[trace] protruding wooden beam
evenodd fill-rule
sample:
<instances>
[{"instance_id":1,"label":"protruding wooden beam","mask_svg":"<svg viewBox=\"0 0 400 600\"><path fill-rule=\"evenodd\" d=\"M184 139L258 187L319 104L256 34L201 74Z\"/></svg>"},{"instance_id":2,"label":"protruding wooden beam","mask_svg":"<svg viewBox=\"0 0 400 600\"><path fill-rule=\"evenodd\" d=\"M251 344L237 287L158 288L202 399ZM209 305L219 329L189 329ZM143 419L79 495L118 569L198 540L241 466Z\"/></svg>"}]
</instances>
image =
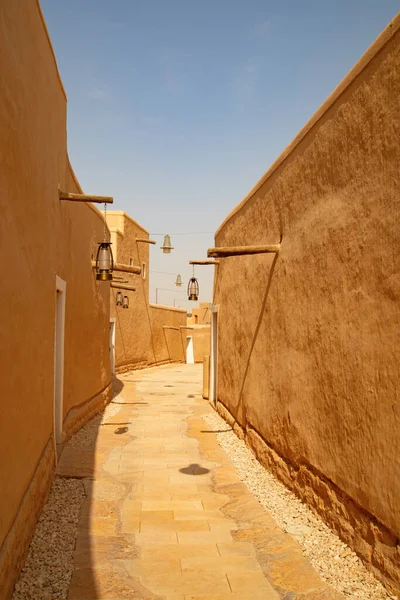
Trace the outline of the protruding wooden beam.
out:
<instances>
[{"instance_id":1,"label":"protruding wooden beam","mask_svg":"<svg viewBox=\"0 0 400 600\"><path fill-rule=\"evenodd\" d=\"M136 238L136 242L146 243L155 245L156 243L156 241L150 239L144 238Z\"/></svg>"},{"instance_id":2,"label":"protruding wooden beam","mask_svg":"<svg viewBox=\"0 0 400 600\"><path fill-rule=\"evenodd\" d=\"M179 331L179 328L178 327L170 326L163 326L163 330L164 329L176 330Z\"/></svg>"},{"instance_id":3,"label":"protruding wooden beam","mask_svg":"<svg viewBox=\"0 0 400 600\"><path fill-rule=\"evenodd\" d=\"M115 271L119 271L131 273L140 275L141 273L141 267L137 266L120 264L121 263L115 263L113 267L114 272ZM92 267L95 268L96 266L96 261L92 260Z\"/></svg>"},{"instance_id":4,"label":"protruding wooden beam","mask_svg":"<svg viewBox=\"0 0 400 600\"><path fill-rule=\"evenodd\" d=\"M113 204L113 197L103 196L97 196L82 194L78 194L66 192L59 190L59 199L62 200L77 202L88 202L104 204L104 203L109 204Z\"/></svg>"},{"instance_id":5,"label":"protruding wooden beam","mask_svg":"<svg viewBox=\"0 0 400 600\"><path fill-rule=\"evenodd\" d=\"M208 249L207 256L210 257L217 257L215 258L224 257L246 255L258 254L265 253L279 253L281 246L280 244L274 245L270 245L248 246L224 247L219 247Z\"/></svg>"},{"instance_id":6,"label":"protruding wooden beam","mask_svg":"<svg viewBox=\"0 0 400 600\"><path fill-rule=\"evenodd\" d=\"M136 289L135 287L122 284L115 283L111 282L110 286L113 288L125 290L130 291L136 291Z\"/></svg>"},{"instance_id":7,"label":"protruding wooden beam","mask_svg":"<svg viewBox=\"0 0 400 600\"><path fill-rule=\"evenodd\" d=\"M194 261L196 260L190 260L189 263L191 265L215 265L219 264L219 261L217 260L200 260Z\"/></svg>"}]
</instances>

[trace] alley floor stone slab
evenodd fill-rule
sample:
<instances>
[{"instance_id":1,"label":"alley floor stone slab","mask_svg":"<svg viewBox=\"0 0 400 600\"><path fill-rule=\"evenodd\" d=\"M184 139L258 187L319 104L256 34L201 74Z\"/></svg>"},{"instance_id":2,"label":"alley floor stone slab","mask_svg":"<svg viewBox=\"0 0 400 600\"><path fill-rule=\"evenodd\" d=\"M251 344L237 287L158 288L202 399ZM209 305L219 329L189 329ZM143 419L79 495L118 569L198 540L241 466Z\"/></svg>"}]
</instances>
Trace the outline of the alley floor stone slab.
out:
<instances>
[{"instance_id":1,"label":"alley floor stone slab","mask_svg":"<svg viewBox=\"0 0 400 600\"><path fill-rule=\"evenodd\" d=\"M215 433L209 430L202 416L214 410L201 396L202 366L178 364L137 371L120 376L117 381L119 410L107 424L100 426L93 451L65 448L57 470L62 477L82 477L87 497L81 512L69 600L122 600L128 598L148 600L293 600L311 597L336 600L340 597L323 582L302 554L297 542L279 528L270 516L241 482L229 458L219 445Z\"/></svg>"}]
</instances>

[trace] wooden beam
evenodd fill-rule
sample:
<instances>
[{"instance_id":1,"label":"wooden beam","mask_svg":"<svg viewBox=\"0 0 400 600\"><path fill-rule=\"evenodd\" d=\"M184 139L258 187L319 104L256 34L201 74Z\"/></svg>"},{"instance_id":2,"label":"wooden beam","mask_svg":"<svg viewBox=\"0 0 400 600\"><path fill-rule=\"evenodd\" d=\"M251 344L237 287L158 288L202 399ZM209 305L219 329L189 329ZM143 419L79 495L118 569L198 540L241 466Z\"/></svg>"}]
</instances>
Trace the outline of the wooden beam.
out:
<instances>
[{"instance_id":1,"label":"wooden beam","mask_svg":"<svg viewBox=\"0 0 400 600\"><path fill-rule=\"evenodd\" d=\"M215 265L219 264L219 261L217 260L200 260L196 261L194 260L190 260L189 263L191 265Z\"/></svg>"},{"instance_id":2,"label":"wooden beam","mask_svg":"<svg viewBox=\"0 0 400 600\"><path fill-rule=\"evenodd\" d=\"M115 263L113 269L114 271L118 271L136 274L140 275L142 271L141 267L132 265L127 265L119 263Z\"/></svg>"},{"instance_id":3,"label":"wooden beam","mask_svg":"<svg viewBox=\"0 0 400 600\"><path fill-rule=\"evenodd\" d=\"M82 194L78 194L66 192L59 190L59 199L62 200L77 202L88 202L104 204L104 203L109 204L113 204L113 197L103 196L97 196Z\"/></svg>"},{"instance_id":4,"label":"wooden beam","mask_svg":"<svg viewBox=\"0 0 400 600\"><path fill-rule=\"evenodd\" d=\"M136 238L136 242L146 243L155 245L156 243L156 241L145 238Z\"/></svg>"},{"instance_id":5,"label":"wooden beam","mask_svg":"<svg viewBox=\"0 0 400 600\"><path fill-rule=\"evenodd\" d=\"M224 257L246 255L258 254L265 253L279 253L281 246L280 244L274 245L247 246L223 247L219 247L208 249L207 256L210 257Z\"/></svg>"},{"instance_id":6,"label":"wooden beam","mask_svg":"<svg viewBox=\"0 0 400 600\"><path fill-rule=\"evenodd\" d=\"M163 329L168 329L175 330L179 331L179 328L178 327L170 326L163 326Z\"/></svg>"},{"instance_id":7,"label":"wooden beam","mask_svg":"<svg viewBox=\"0 0 400 600\"><path fill-rule=\"evenodd\" d=\"M130 291L136 291L136 288L132 286L130 286L123 284L122 285L120 284L111 282L110 286L113 288L125 290Z\"/></svg>"},{"instance_id":8,"label":"wooden beam","mask_svg":"<svg viewBox=\"0 0 400 600\"><path fill-rule=\"evenodd\" d=\"M140 275L141 273L141 267L137 266L120 264L121 263L115 263L113 269L115 271L119 271L131 273ZM96 266L96 261L92 260L92 267L95 268Z\"/></svg>"}]
</instances>

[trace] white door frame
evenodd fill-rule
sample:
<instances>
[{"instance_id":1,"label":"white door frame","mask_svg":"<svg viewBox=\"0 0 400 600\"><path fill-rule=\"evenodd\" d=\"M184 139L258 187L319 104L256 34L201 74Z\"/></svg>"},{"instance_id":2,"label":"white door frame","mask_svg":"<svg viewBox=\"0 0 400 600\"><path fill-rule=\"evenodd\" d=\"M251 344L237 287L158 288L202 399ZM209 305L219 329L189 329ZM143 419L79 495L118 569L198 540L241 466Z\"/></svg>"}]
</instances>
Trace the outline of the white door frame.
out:
<instances>
[{"instance_id":1,"label":"white door frame","mask_svg":"<svg viewBox=\"0 0 400 600\"><path fill-rule=\"evenodd\" d=\"M54 389L53 412L53 430L55 450L55 456L57 462L58 451L62 444L63 440L62 432L63 422L63 402L64 380L64 351L65 329L66 286L66 282L56 275L55 294L55 326L54 349Z\"/></svg>"},{"instance_id":2,"label":"white door frame","mask_svg":"<svg viewBox=\"0 0 400 600\"><path fill-rule=\"evenodd\" d=\"M191 336L187 336L186 341L187 339L186 352L186 364L194 364L194 354L193 337Z\"/></svg>"},{"instance_id":3,"label":"white door frame","mask_svg":"<svg viewBox=\"0 0 400 600\"><path fill-rule=\"evenodd\" d=\"M116 331L116 317L112 317L111 319L110 317L110 323L112 326L110 329L110 337L109 341L110 347L110 357L111 375L115 374L115 353Z\"/></svg>"},{"instance_id":4,"label":"white door frame","mask_svg":"<svg viewBox=\"0 0 400 600\"><path fill-rule=\"evenodd\" d=\"M209 390L209 401L213 403L216 407L217 399L217 386L218 364L218 315L219 305L211 306L211 310L210 349L210 367Z\"/></svg>"}]
</instances>

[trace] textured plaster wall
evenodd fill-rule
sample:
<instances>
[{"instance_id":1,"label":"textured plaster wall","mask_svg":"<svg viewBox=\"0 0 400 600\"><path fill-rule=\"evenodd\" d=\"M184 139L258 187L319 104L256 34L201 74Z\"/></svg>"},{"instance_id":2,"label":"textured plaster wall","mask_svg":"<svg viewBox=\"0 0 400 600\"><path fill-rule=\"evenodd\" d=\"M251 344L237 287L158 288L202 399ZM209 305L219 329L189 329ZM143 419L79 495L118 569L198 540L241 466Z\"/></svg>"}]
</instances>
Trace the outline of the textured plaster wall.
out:
<instances>
[{"instance_id":1,"label":"textured plaster wall","mask_svg":"<svg viewBox=\"0 0 400 600\"><path fill-rule=\"evenodd\" d=\"M153 346L155 350L155 358L157 363L172 361L173 362L185 362L186 358L185 354L186 350L186 331L180 328L186 326L186 311L182 309L157 305L150 305L151 326L152 332ZM165 326L177 328L175 329L166 329Z\"/></svg>"},{"instance_id":2,"label":"textured plaster wall","mask_svg":"<svg viewBox=\"0 0 400 600\"><path fill-rule=\"evenodd\" d=\"M306 499L335 524L344 538L367 540L357 550L390 578L399 581L400 563L397 546L400 535L400 366L400 278L399 175L400 157L400 37L398 16L241 204L227 218L216 234L216 246L227 246L283 243L279 256L265 255L222 258L215 275L214 304L219 305L218 398L240 425L262 441L276 459L277 470L291 467L291 480L303 473L311 473L313 492ZM380 538L376 535L374 522L386 526ZM364 514L370 515L370 521L357 530ZM328 497L334 487L336 496Z\"/></svg>"},{"instance_id":3,"label":"textured plaster wall","mask_svg":"<svg viewBox=\"0 0 400 600\"><path fill-rule=\"evenodd\" d=\"M39 7L36 2L7 0L0 4L0 36L2 48L0 55L0 215L0 253L2 257L2 293L0 297L0 363L2 367L2 417L0 421L0 481L2 492L0 503L0 547L15 523L22 500L53 431L53 387L56 274L67 282L66 299L64 418L71 409L94 397L108 386L110 379L108 348L109 293L108 286L97 283L90 263L90 257L102 232L102 224L97 210L82 204L62 202L58 200L58 186L71 191L79 189L69 165L66 148L66 99ZM8 563L8 581L13 578L12 561ZM16 552L23 552L24 540L20 539ZM45 492L39 485L36 498Z\"/></svg>"},{"instance_id":4,"label":"textured plaster wall","mask_svg":"<svg viewBox=\"0 0 400 600\"><path fill-rule=\"evenodd\" d=\"M188 318L187 323L191 325L200 324L204 325L205 324L209 324L211 320L211 314L210 310L211 304L207 302L201 302L199 307L192 309L192 316Z\"/></svg>"},{"instance_id":5,"label":"textured plaster wall","mask_svg":"<svg viewBox=\"0 0 400 600\"><path fill-rule=\"evenodd\" d=\"M183 335L180 326L186 325L186 310L149 304L149 244L135 241L137 237L149 239L149 233L128 215L121 211L107 211L107 223L110 228L113 247L114 258L116 262L129 265L131 259L134 265L142 267L145 263L145 276L116 271L114 275L123 277L129 282L125 285L131 285L136 288L135 293L121 289L122 293L129 296L129 308L125 309L115 304L117 289L112 288L110 294L110 316L116 318L116 371L121 371L148 366L154 364L166 362L183 361L184 357ZM168 327L176 327L180 330L163 328Z\"/></svg>"},{"instance_id":6,"label":"textured plaster wall","mask_svg":"<svg viewBox=\"0 0 400 600\"><path fill-rule=\"evenodd\" d=\"M136 241L136 237L149 239L149 233L125 213L120 211L107 211L107 221L111 231L113 244L113 252L115 261L129 266L131 260L136 267L145 264L145 276L119 272L114 272L114 276L121 276L129 282L125 285L130 285L136 288L135 292L120 289L129 299L129 309L125 309L115 304L117 289L111 287L110 296L110 317L116 317L116 370L123 370L128 368L147 365L155 363L153 343L151 333L151 324L149 304L149 244ZM116 279L113 283L118 283Z\"/></svg>"},{"instance_id":7,"label":"textured plaster wall","mask_svg":"<svg viewBox=\"0 0 400 600\"><path fill-rule=\"evenodd\" d=\"M187 336L191 336L193 340L194 356L195 363L203 363L204 356L210 354L210 325L192 325L193 330L187 330L186 332Z\"/></svg>"}]
</instances>

